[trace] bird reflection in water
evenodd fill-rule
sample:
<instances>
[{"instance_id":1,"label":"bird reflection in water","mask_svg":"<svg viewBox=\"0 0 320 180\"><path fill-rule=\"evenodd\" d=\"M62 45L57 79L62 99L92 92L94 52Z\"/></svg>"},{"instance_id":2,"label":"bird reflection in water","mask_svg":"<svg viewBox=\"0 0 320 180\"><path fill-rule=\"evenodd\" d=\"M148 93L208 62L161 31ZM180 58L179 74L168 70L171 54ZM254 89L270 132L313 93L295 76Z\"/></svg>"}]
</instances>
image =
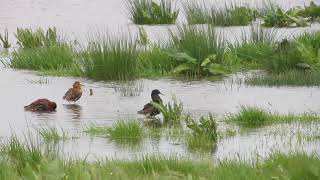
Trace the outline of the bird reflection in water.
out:
<instances>
[{"instance_id":1,"label":"bird reflection in water","mask_svg":"<svg viewBox=\"0 0 320 180\"><path fill-rule=\"evenodd\" d=\"M80 105L76 104L65 104L63 105L67 110L68 115L72 116L71 117L71 119L78 120L80 120L82 111L82 107Z\"/></svg>"}]
</instances>

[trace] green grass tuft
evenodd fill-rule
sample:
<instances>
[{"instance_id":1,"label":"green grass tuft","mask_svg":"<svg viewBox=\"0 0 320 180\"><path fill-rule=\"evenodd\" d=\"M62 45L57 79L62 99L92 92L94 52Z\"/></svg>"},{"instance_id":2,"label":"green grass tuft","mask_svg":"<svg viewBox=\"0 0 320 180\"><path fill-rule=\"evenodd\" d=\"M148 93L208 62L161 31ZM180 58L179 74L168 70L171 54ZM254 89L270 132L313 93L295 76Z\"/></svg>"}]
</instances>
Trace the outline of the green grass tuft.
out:
<instances>
[{"instance_id":1,"label":"green grass tuft","mask_svg":"<svg viewBox=\"0 0 320 180\"><path fill-rule=\"evenodd\" d=\"M307 122L318 121L320 120L320 116L316 113L308 112L301 114L297 115L290 113L282 115L278 113L273 113L269 111L263 110L262 108L256 107L245 106L241 106L241 108L239 112L234 114L229 115L226 119L227 122L233 122L241 126L246 127L260 127L266 125L268 125L274 123L280 123L301 122Z\"/></svg>"},{"instance_id":2,"label":"green grass tuft","mask_svg":"<svg viewBox=\"0 0 320 180\"><path fill-rule=\"evenodd\" d=\"M130 40L115 39L108 35L109 36L102 37L97 33L94 37L89 40L90 41L89 45L82 53L82 65L84 69L84 74L88 77L93 79L102 80L128 80L137 78L140 74L138 59L138 52L135 43L129 39Z\"/></svg>"},{"instance_id":3,"label":"green grass tuft","mask_svg":"<svg viewBox=\"0 0 320 180\"><path fill-rule=\"evenodd\" d=\"M189 24L209 24L217 26L245 26L255 20L258 14L257 10L251 9L247 7L243 6L233 5L229 6L225 5L225 7L212 6L208 8L204 5L206 4L201 4L198 2L189 1L183 6L185 13L187 17L187 20Z\"/></svg>"},{"instance_id":4,"label":"green grass tuft","mask_svg":"<svg viewBox=\"0 0 320 180\"><path fill-rule=\"evenodd\" d=\"M18 43L21 47L26 49L39 47L46 46L51 46L56 44L59 42L57 34L56 28L48 28L48 29L45 33L43 29L40 29L40 28L34 31L31 29L25 28L27 29L19 28L18 28L16 33L15 35L16 39L17 37Z\"/></svg>"},{"instance_id":5,"label":"green grass tuft","mask_svg":"<svg viewBox=\"0 0 320 180\"><path fill-rule=\"evenodd\" d=\"M41 70L39 71L46 70L70 69L75 68L75 55L76 57L74 50L70 46L66 45L54 45L56 46L42 47L35 48L29 49L21 49L13 52L10 66L14 68L20 69Z\"/></svg>"},{"instance_id":6,"label":"green grass tuft","mask_svg":"<svg viewBox=\"0 0 320 180\"><path fill-rule=\"evenodd\" d=\"M3 36L0 32L0 39L3 45L3 48L10 48L11 46L11 44L9 42L9 36L8 31L9 30L5 29L4 34Z\"/></svg>"},{"instance_id":7,"label":"green grass tuft","mask_svg":"<svg viewBox=\"0 0 320 180\"><path fill-rule=\"evenodd\" d=\"M245 79L245 84L256 86L273 86L277 87L284 86L320 86L320 72L314 71L308 71L295 70L291 71L287 71L280 73L276 73L258 74L256 73L252 75L248 75Z\"/></svg>"},{"instance_id":8,"label":"green grass tuft","mask_svg":"<svg viewBox=\"0 0 320 180\"><path fill-rule=\"evenodd\" d=\"M264 110L260 108L256 107L251 107L241 106L241 107L240 111L236 114L229 116L229 121L235 122L240 125L251 127L254 127L261 126L271 121L272 121L273 117L272 118L271 113Z\"/></svg>"},{"instance_id":9,"label":"green grass tuft","mask_svg":"<svg viewBox=\"0 0 320 180\"><path fill-rule=\"evenodd\" d=\"M170 31L170 49L165 51L167 55L175 59L179 64L174 70L175 74L176 73L184 74L190 77L207 75L211 74L216 75L223 74L224 70L223 66L225 49L226 49L226 45L222 38L215 32L214 27L210 26L207 28L198 28L194 26L184 26L178 26L177 32Z\"/></svg>"},{"instance_id":10,"label":"green grass tuft","mask_svg":"<svg viewBox=\"0 0 320 180\"><path fill-rule=\"evenodd\" d=\"M170 101L168 104L164 105L165 104L160 104L153 102L151 102L155 107L159 109L163 116L163 118L164 124L169 125L176 125L180 124L181 119L182 121L183 104L177 100L175 96L172 96L173 103L171 105Z\"/></svg>"},{"instance_id":11,"label":"green grass tuft","mask_svg":"<svg viewBox=\"0 0 320 180\"><path fill-rule=\"evenodd\" d=\"M48 142L52 142L56 143L60 141L61 140L66 140L67 138L67 136L65 132L61 132L63 133L61 135L56 128L42 128L38 130L39 135L44 139L44 141Z\"/></svg>"},{"instance_id":12,"label":"green grass tuft","mask_svg":"<svg viewBox=\"0 0 320 180\"><path fill-rule=\"evenodd\" d=\"M187 143L187 148L191 151L209 152L213 152L216 147L216 143L218 139L217 123L212 114L208 114L210 115L207 117L201 116L199 120L197 121L196 121L189 116L186 118L186 122L188 129L192 131L186 139Z\"/></svg>"},{"instance_id":13,"label":"green grass tuft","mask_svg":"<svg viewBox=\"0 0 320 180\"><path fill-rule=\"evenodd\" d=\"M126 144L130 144L134 145L138 143L143 139L144 135L144 131L143 127L141 123L135 120L134 121L122 120L118 120L112 127L108 127L97 125L91 125L85 129L85 132L94 136L106 137L116 142L117 143L125 145Z\"/></svg>"},{"instance_id":14,"label":"green grass tuft","mask_svg":"<svg viewBox=\"0 0 320 180\"><path fill-rule=\"evenodd\" d=\"M159 4L155 2L152 0L127 0L127 10L129 15L132 22L136 24L173 24L175 23L179 13L179 10L177 10L173 7L172 2L173 1L167 0L161 0Z\"/></svg>"}]
</instances>

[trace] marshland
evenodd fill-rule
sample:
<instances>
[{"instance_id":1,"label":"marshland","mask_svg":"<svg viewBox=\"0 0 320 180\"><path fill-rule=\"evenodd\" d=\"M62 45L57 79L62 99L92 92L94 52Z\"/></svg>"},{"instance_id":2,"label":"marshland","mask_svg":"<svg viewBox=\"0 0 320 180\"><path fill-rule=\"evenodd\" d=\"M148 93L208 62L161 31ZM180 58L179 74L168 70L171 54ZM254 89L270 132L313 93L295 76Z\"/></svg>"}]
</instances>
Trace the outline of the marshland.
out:
<instances>
[{"instance_id":1,"label":"marshland","mask_svg":"<svg viewBox=\"0 0 320 180\"><path fill-rule=\"evenodd\" d=\"M318 99L320 82L320 1L267 1L257 0L253 1L239 0L235 1L143 0L99 0L95 1L75 0L69 1L5 0L0 8L0 90L1 123L0 130L0 179L164 179L272 179L320 179L320 104ZM148 117L136 113L150 100L150 92L155 89L161 90L163 104L152 103L161 113L155 117ZM54 112L29 112L24 110L24 106L39 98L47 98L58 104ZM61 98L76 80L83 84L81 98L76 102L69 103Z\"/></svg>"}]
</instances>

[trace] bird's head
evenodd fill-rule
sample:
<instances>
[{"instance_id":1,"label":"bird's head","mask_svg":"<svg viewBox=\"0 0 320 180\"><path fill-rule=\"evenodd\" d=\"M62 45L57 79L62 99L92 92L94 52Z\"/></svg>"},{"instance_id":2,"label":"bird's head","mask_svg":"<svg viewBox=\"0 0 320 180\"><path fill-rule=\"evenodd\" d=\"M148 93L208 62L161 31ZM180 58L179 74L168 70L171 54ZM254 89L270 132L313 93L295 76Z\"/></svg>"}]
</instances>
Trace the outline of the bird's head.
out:
<instances>
[{"instance_id":1,"label":"bird's head","mask_svg":"<svg viewBox=\"0 0 320 180\"><path fill-rule=\"evenodd\" d=\"M52 110L55 110L57 108L57 104L54 102L52 102L51 105Z\"/></svg>"},{"instance_id":2,"label":"bird's head","mask_svg":"<svg viewBox=\"0 0 320 180\"><path fill-rule=\"evenodd\" d=\"M157 95L162 94L163 95L158 89L154 89L151 93L151 95Z\"/></svg>"},{"instance_id":3,"label":"bird's head","mask_svg":"<svg viewBox=\"0 0 320 180\"><path fill-rule=\"evenodd\" d=\"M81 88L81 86L83 86L79 81L75 81L73 85L74 88Z\"/></svg>"}]
</instances>

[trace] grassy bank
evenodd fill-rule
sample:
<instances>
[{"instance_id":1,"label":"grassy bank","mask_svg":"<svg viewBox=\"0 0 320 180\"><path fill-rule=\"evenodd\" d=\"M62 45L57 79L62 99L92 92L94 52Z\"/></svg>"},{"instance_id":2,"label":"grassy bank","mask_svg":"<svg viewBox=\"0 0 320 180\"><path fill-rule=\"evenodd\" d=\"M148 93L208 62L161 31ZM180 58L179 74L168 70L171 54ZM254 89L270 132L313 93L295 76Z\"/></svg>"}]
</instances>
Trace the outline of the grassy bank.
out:
<instances>
[{"instance_id":1,"label":"grassy bank","mask_svg":"<svg viewBox=\"0 0 320 180\"><path fill-rule=\"evenodd\" d=\"M317 76L319 69L320 32L299 35L291 40L284 39L280 41L276 39L276 32L258 27L253 27L249 35L244 35L235 43L228 43L216 32L214 26L202 27L182 25L175 30L169 30L169 40L160 44L152 44L148 41L145 45L139 44L134 36L127 36L115 38L110 34L96 33L89 37L87 46L77 50L69 43L61 41L53 30L48 29L46 34L44 31L19 30L21 48L13 52L9 66L18 69L28 69L40 71L52 75L63 75L80 76L98 80L130 80L145 77L179 77L196 78L221 77L226 74L244 70L259 69L265 71L266 75L249 77L245 82L252 85L266 85L273 86L288 85L292 86L313 85L320 85Z\"/></svg>"},{"instance_id":2,"label":"grassy bank","mask_svg":"<svg viewBox=\"0 0 320 180\"><path fill-rule=\"evenodd\" d=\"M5 143L1 145L0 162L1 169L0 174L0 179L96 179L157 179L161 178L170 179L229 179L268 179L272 178L305 179L315 179L319 178L320 166L320 158L316 155L309 155L302 153L291 153L287 155L278 153L275 153L265 160L259 160L252 163L241 160L224 160L217 162L210 160L192 160L179 157L145 156L139 159L127 160L102 160L93 162L89 162L85 160L68 160L63 158L54 150L42 152L36 142L23 144L15 136Z\"/></svg>"}]
</instances>

